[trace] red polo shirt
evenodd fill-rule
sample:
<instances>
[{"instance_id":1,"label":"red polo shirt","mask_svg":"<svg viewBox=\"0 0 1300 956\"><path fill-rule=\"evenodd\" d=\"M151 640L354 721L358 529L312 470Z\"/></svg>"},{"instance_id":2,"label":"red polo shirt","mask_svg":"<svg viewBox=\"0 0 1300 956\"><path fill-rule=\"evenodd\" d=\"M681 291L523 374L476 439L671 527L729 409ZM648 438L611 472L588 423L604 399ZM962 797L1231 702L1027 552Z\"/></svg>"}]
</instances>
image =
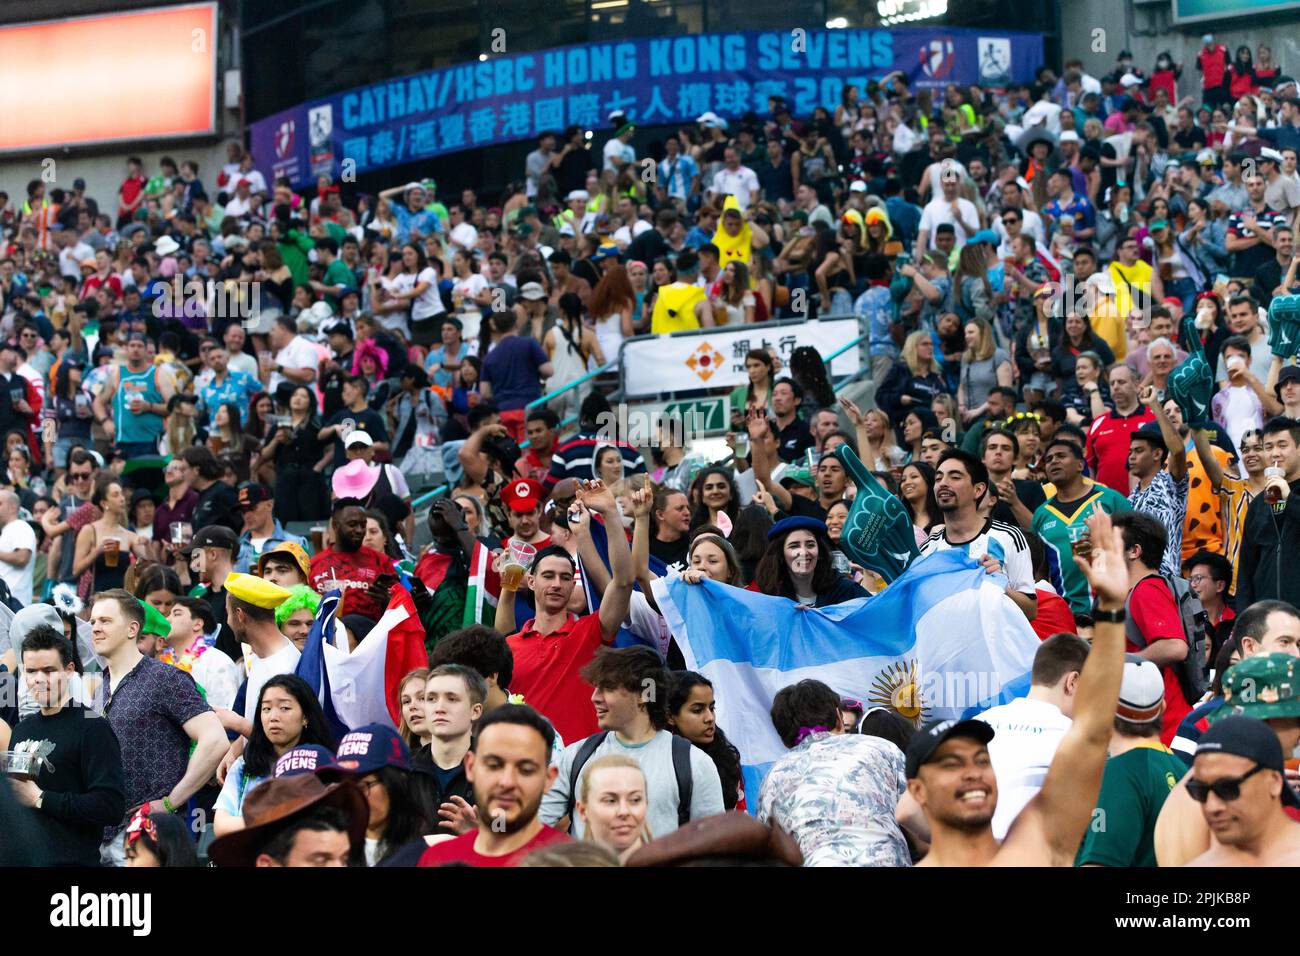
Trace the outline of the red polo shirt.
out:
<instances>
[{"instance_id":1,"label":"red polo shirt","mask_svg":"<svg viewBox=\"0 0 1300 956\"><path fill-rule=\"evenodd\" d=\"M1131 434L1144 425L1156 421L1150 409L1141 405L1131 415L1125 416L1113 411L1094 420L1087 437L1085 456L1095 480L1127 497L1130 490L1130 477L1127 464Z\"/></svg>"},{"instance_id":2,"label":"red polo shirt","mask_svg":"<svg viewBox=\"0 0 1300 956\"><path fill-rule=\"evenodd\" d=\"M571 841L570 836L544 824L537 834L525 845L512 853L499 856L486 856L477 852L474 847L478 834L478 830L472 830L454 839L435 844L424 851L417 865L421 867L437 867L452 863L463 863L473 867L513 867L526 856L547 846Z\"/></svg>"},{"instance_id":3,"label":"red polo shirt","mask_svg":"<svg viewBox=\"0 0 1300 956\"><path fill-rule=\"evenodd\" d=\"M562 627L543 636L534 629L535 619L528 620L520 631L506 638L515 659L510 691L524 696L526 703L548 718L566 743L583 739L598 732L599 728L591 698L594 689L579 677L579 671L589 662L604 641L598 612L578 617L570 614Z\"/></svg>"}]
</instances>

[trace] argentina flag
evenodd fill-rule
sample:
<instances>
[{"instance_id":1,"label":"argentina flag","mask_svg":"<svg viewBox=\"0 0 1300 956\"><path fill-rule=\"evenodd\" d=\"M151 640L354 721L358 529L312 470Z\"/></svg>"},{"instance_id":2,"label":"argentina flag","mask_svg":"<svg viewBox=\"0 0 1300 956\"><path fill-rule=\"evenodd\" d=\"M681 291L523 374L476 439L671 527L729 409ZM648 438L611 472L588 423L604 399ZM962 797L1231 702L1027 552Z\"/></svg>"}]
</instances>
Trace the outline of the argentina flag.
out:
<instances>
[{"instance_id":1,"label":"argentina flag","mask_svg":"<svg viewBox=\"0 0 1300 956\"><path fill-rule=\"evenodd\" d=\"M1032 663L1039 641L1020 609L1004 593L1006 577L989 574L961 551L949 550L917 559L881 594L820 609L798 607L790 600L711 582L690 585L675 577L654 582L654 596L691 669L699 672L715 684L717 722L741 753L746 792L756 795L768 766L786 752L768 715L776 691L806 678L821 680L841 695L859 700L866 707L888 707L917 723L978 712L1027 693Z\"/></svg>"}]
</instances>

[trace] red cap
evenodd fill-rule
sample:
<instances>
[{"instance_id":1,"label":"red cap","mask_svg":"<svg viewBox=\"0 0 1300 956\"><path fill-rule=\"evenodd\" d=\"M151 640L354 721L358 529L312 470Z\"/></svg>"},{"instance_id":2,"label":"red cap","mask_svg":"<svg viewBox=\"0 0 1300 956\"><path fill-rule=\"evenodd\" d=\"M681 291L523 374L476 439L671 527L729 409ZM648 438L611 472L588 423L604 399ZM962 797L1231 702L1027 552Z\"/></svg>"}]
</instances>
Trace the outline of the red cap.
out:
<instances>
[{"instance_id":1,"label":"red cap","mask_svg":"<svg viewBox=\"0 0 1300 956\"><path fill-rule=\"evenodd\" d=\"M537 509L546 495L545 490L541 483L529 478L518 478L504 486L501 493L503 501L512 510L518 513L526 513Z\"/></svg>"}]
</instances>

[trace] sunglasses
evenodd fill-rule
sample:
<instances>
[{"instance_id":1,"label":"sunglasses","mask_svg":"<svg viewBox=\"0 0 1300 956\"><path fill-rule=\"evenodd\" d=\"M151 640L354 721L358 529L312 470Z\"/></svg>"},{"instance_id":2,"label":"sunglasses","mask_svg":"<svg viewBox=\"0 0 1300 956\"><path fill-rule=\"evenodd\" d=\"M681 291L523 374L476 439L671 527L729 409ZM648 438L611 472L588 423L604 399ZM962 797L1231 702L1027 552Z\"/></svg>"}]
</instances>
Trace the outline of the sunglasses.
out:
<instances>
[{"instance_id":1,"label":"sunglasses","mask_svg":"<svg viewBox=\"0 0 1300 956\"><path fill-rule=\"evenodd\" d=\"M1008 217L1001 220L1004 225L1008 225L1010 224L1017 223L1021 220L1017 217Z\"/></svg>"},{"instance_id":2,"label":"sunglasses","mask_svg":"<svg viewBox=\"0 0 1300 956\"><path fill-rule=\"evenodd\" d=\"M74 481L89 480L92 476L92 472L79 473L73 472L69 472L68 477Z\"/></svg>"},{"instance_id":3,"label":"sunglasses","mask_svg":"<svg viewBox=\"0 0 1300 956\"><path fill-rule=\"evenodd\" d=\"M1212 783L1208 783L1191 778L1186 781L1186 789L1189 796L1198 803L1205 803L1211 791L1220 801L1229 802L1237 800L1241 793L1241 786L1244 781L1262 770L1268 769L1265 765L1259 764L1241 777L1220 779Z\"/></svg>"}]
</instances>

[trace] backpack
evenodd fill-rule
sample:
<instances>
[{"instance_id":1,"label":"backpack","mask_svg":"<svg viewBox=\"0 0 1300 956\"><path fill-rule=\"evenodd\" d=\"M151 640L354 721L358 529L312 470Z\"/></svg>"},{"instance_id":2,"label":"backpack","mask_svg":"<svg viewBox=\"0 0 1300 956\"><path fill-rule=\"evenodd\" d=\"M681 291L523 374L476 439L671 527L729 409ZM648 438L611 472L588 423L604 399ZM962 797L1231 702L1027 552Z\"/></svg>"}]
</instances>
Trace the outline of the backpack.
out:
<instances>
[{"instance_id":1,"label":"backpack","mask_svg":"<svg viewBox=\"0 0 1300 956\"><path fill-rule=\"evenodd\" d=\"M1184 635L1188 642L1188 653L1184 659L1173 666L1186 700L1194 705L1207 691L1208 679L1206 663L1206 647L1208 628L1208 618L1200 602L1183 577L1153 573L1150 577L1158 577L1170 589L1179 612ZM1129 612L1129 598L1125 601L1126 619L1125 624L1126 636L1132 643L1140 647L1146 647L1147 643Z\"/></svg>"},{"instance_id":2,"label":"backpack","mask_svg":"<svg viewBox=\"0 0 1300 956\"><path fill-rule=\"evenodd\" d=\"M690 760L692 745L686 738L675 735L671 737L673 766L678 790L678 827L684 826L690 819L690 810L693 792L693 778ZM582 769L608 735L609 731L603 731L584 739L576 753L569 777L569 789L565 814L570 820L571 831L577 788Z\"/></svg>"}]
</instances>

